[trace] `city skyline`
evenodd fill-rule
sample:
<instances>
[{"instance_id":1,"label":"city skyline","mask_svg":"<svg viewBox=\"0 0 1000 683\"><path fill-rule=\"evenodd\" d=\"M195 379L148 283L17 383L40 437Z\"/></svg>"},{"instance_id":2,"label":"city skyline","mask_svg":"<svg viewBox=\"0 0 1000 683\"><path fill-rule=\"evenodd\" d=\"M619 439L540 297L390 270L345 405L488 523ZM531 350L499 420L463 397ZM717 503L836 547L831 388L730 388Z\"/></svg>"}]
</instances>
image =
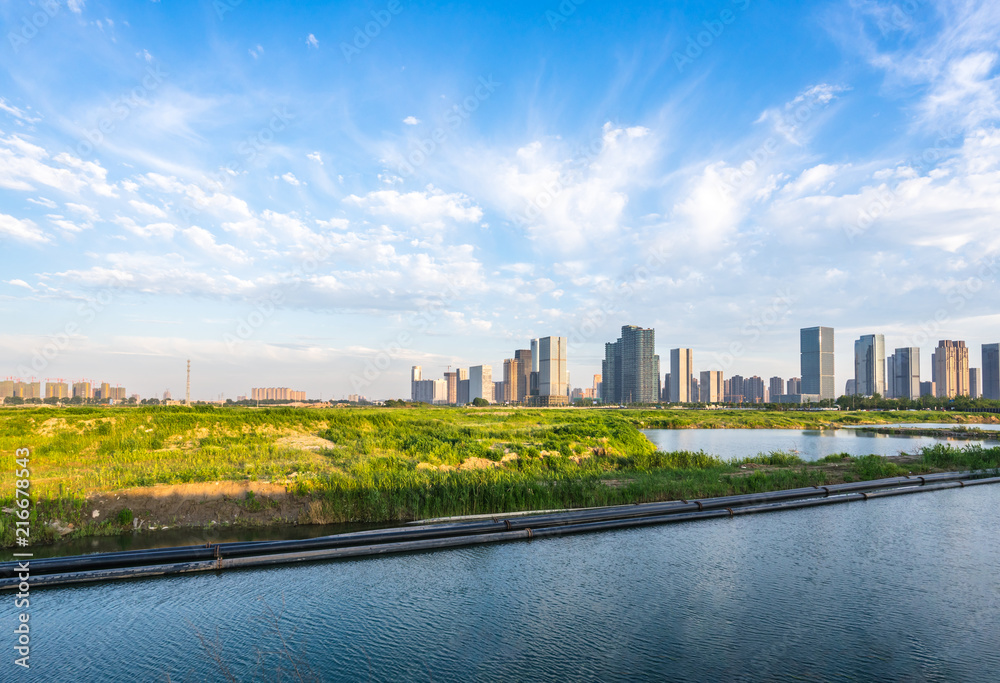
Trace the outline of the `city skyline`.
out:
<instances>
[{"instance_id":1,"label":"city skyline","mask_svg":"<svg viewBox=\"0 0 1000 683\"><path fill-rule=\"evenodd\" d=\"M430 7L298 6L278 12L241 3L191 9L167 3L109 4L73 2L35 26L21 4L2 5L11 53L0 74L1 311L15 323L0 334L3 376L116 376L142 396L182 390L184 359L194 362L193 399L244 393L246 367L258 368L260 385L294 384L312 395L360 393L385 399L398 393L411 366L445 367L508 359L512 342L559 329L568 339L571 377L593 375L623 320L661 330L661 348L693 348L703 368L713 361L729 375L789 376L793 331L817 318L852 339L876 329L895 347L927 347L938 339L964 339L973 347L995 341L1000 317L991 306L997 271L998 91L993 73L1000 8L927 2L888 21L875 6L737 4L732 22L692 56L685 51L719 12L711 5L572 5L573 11L487 2L455 15ZM390 20L364 49L344 51L375 11ZM836 360L838 389L851 377L851 352L841 343ZM757 44L757 60L743 59L743 45ZM467 59L441 59L442 45Z\"/></svg>"}]
</instances>

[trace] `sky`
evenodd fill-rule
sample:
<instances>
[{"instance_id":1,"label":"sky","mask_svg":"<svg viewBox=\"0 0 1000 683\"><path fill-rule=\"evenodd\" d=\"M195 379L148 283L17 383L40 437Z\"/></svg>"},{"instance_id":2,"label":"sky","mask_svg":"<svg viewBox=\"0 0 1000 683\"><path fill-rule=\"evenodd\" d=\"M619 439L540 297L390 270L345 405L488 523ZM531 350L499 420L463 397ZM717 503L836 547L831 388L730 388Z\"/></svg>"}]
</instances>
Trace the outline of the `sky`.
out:
<instances>
[{"instance_id":1,"label":"sky","mask_svg":"<svg viewBox=\"0 0 1000 683\"><path fill-rule=\"evenodd\" d=\"M965 339L977 368L981 344L1000 341L1000 129L1000 4L985 1L624 3L575 0L529 3L360 2L335 4L218 0L199 2L0 1L0 313L0 376L107 381L144 396L183 395L186 359L192 362L192 399L237 398L256 386L287 386L317 398L408 398L410 366L420 364L427 379L448 369L488 363L502 375L502 361L537 336L568 336L571 385L587 387L623 324L654 328L664 373L671 348L692 347L695 371L786 377L799 375L799 328L834 326L838 391L853 374L853 341L862 334L884 333L887 347L921 346L925 379L937 339Z\"/></svg>"}]
</instances>

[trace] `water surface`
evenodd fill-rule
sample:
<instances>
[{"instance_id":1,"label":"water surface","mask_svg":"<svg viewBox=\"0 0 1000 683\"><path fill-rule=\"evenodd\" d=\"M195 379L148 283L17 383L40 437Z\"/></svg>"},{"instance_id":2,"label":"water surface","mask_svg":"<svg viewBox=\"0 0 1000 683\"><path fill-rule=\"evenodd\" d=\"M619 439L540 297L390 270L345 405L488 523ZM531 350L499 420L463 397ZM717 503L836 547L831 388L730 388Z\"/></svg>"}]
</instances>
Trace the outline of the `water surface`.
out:
<instances>
[{"instance_id":1,"label":"water surface","mask_svg":"<svg viewBox=\"0 0 1000 683\"><path fill-rule=\"evenodd\" d=\"M214 651L238 680L283 678L296 681L273 628L279 628L300 667L310 667L321 680L491 681L496 680L846 680L997 681L1000 625L1000 556L995 511L1000 505L1000 486L985 486L779 513L418 554L32 591L31 605L31 681L219 681L227 679L205 650ZM0 624L13 624L13 602L0 600Z\"/></svg>"}]
</instances>

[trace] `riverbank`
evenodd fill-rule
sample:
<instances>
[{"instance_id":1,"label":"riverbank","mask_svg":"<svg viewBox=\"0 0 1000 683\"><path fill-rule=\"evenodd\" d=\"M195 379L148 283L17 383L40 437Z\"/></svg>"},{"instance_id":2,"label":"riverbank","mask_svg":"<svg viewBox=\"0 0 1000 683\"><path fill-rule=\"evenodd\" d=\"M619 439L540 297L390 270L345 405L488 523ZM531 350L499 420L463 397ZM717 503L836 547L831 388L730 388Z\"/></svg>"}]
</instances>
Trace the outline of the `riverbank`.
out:
<instances>
[{"instance_id":1,"label":"riverbank","mask_svg":"<svg viewBox=\"0 0 1000 683\"><path fill-rule=\"evenodd\" d=\"M585 507L740 494L915 473L1000 465L1000 447L969 454L954 449L943 455L914 454L907 458L830 458L811 464L785 453L754 454L730 463L700 452L661 453L642 434L638 428L709 426L715 427L818 428L874 423L996 421L996 415L939 413L839 413L734 411L461 409L457 408L302 410L288 409L84 408L0 410L1 492L13 492L16 448L30 448L32 544L50 543L59 538L156 531L164 527L225 525L254 526L348 522L394 523L429 517ZM5 547L13 543L13 515L0 516L0 539ZM0 496L3 508L13 509L14 499Z\"/></svg>"}]
</instances>

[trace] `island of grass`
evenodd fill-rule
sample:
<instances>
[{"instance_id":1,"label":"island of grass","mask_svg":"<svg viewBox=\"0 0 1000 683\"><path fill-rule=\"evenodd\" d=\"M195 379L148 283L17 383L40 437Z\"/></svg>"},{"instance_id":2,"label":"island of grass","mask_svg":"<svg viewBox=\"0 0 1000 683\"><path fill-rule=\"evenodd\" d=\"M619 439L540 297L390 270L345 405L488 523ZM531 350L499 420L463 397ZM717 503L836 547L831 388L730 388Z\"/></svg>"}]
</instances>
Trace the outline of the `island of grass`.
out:
<instances>
[{"instance_id":1,"label":"island of grass","mask_svg":"<svg viewBox=\"0 0 1000 683\"><path fill-rule=\"evenodd\" d=\"M812 464L786 453L754 454L729 462L701 452L660 452L639 430L643 428L834 428L847 425L942 422L961 424L998 420L996 415L937 412L819 412L612 410L488 408L253 409L199 407L23 408L0 410L0 505L0 544L9 548L15 541L16 449L29 448L31 505L28 518L32 544L51 542L60 536L106 535L174 526L315 524L348 521L389 523L436 517L584 507L729 495L946 470L998 468L1000 447L934 448L900 458L833 456Z\"/></svg>"}]
</instances>

